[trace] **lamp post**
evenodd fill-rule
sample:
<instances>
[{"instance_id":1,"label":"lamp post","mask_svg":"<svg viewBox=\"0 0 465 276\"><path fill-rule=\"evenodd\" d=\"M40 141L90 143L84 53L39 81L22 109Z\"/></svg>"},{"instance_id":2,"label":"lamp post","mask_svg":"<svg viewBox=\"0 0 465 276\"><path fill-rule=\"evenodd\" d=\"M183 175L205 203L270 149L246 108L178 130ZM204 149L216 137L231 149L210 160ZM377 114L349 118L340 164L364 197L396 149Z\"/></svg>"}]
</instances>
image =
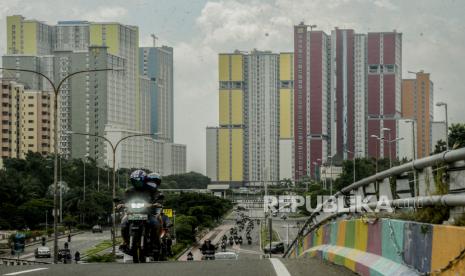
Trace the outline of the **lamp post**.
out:
<instances>
[{"instance_id":1,"label":"lamp post","mask_svg":"<svg viewBox=\"0 0 465 276\"><path fill-rule=\"evenodd\" d=\"M379 146L378 146L380 142L381 138L376 135L372 135L369 137L374 138L376 138L377 139L376 144L376 166L375 164L376 169L376 173L378 173L378 162L379 150Z\"/></svg>"},{"instance_id":2,"label":"lamp post","mask_svg":"<svg viewBox=\"0 0 465 276\"><path fill-rule=\"evenodd\" d=\"M389 148L389 164L391 169L392 165L392 160L391 147L391 143L389 141L391 141L391 130L392 129L384 127L386 128L382 128L381 131L387 131L388 133L388 140L387 139L389 146L388 144ZM383 141L386 142L386 140Z\"/></svg>"},{"instance_id":3,"label":"lamp post","mask_svg":"<svg viewBox=\"0 0 465 276\"><path fill-rule=\"evenodd\" d=\"M444 106L445 108L445 114L446 132L446 150L449 150L449 139L448 134L449 130L448 123L448 112L447 103L443 102L440 102L436 103L436 106L441 107L439 106Z\"/></svg>"},{"instance_id":4,"label":"lamp post","mask_svg":"<svg viewBox=\"0 0 465 276\"><path fill-rule=\"evenodd\" d=\"M404 139L404 137L398 137L392 140L388 140L387 142L389 143L389 148L391 152L391 144L395 142L400 141ZM391 156L390 154L390 168L392 167Z\"/></svg>"},{"instance_id":5,"label":"lamp post","mask_svg":"<svg viewBox=\"0 0 465 276\"><path fill-rule=\"evenodd\" d=\"M412 123L412 165L415 159L416 161L416 143L415 130L415 126L416 120L414 119L410 119L405 121L405 122L410 123ZM417 195L416 188L416 171L414 167L413 165L414 184L415 197Z\"/></svg>"},{"instance_id":6,"label":"lamp post","mask_svg":"<svg viewBox=\"0 0 465 276\"><path fill-rule=\"evenodd\" d=\"M356 179L356 157L357 153L361 153L363 151L359 151L353 152L349 150L346 150L347 153L353 154L353 183L355 183Z\"/></svg>"},{"instance_id":7,"label":"lamp post","mask_svg":"<svg viewBox=\"0 0 465 276\"><path fill-rule=\"evenodd\" d=\"M333 176L332 170L333 164L333 160L332 156L328 155L328 157L331 161L330 162L330 194L332 197L333 193L333 178L332 180Z\"/></svg>"},{"instance_id":8,"label":"lamp post","mask_svg":"<svg viewBox=\"0 0 465 276\"><path fill-rule=\"evenodd\" d=\"M32 70L24 69L6 68L0 67L0 69L7 71L11 71L26 72L36 74L41 76L46 79L53 89L54 95L54 137L54 179L53 183L54 191L54 198L53 202L54 210L54 220L53 224L54 234L54 263L58 263L58 244L57 221L58 217L57 213L58 203L58 114L58 95L60 91L61 87L67 79L78 74L93 72L108 71L118 71L123 69L117 68L91 69L87 70L82 70L71 73L61 79L57 85L47 76L40 72Z\"/></svg>"},{"instance_id":9,"label":"lamp post","mask_svg":"<svg viewBox=\"0 0 465 276\"><path fill-rule=\"evenodd\" d=\"M156 133L136 134L127 136L122 138L115 143L111 142L108 138L99 135L87 133L83 133L71 131L67 133L78 135L89 136L100 138L107 142L110 146L112 150L112 159L113 191L112 195L113 199L113 214L112 233L113 231L112 238L112 254L115 255L116 251L116 212L115 208L116 188L116 171L115 167L116 151L121 142L132 137L149 136L155 135L160 133Z\"/></svg>"}]
</instances>

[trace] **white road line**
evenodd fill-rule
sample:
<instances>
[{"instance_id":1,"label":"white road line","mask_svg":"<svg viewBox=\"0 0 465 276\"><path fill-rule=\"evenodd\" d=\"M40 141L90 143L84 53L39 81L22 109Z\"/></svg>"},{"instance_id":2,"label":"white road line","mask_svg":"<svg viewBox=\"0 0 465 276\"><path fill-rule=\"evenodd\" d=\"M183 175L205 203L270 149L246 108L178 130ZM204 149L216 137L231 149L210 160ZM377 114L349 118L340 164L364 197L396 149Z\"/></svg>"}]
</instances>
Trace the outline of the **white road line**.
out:
<instances>
[{"instance_id":1,"label":"white road line","mask_svg":"<svg viewBox=\"0 0 465 276\"><path fill-rule=\"evenodd\" d=\"M272 264L277 276L291 276L291 275L285 266L279 259L275 258L271 258L269 259L271 263Z\"/></svg>"},{"instance_id":2,"label":"white road line","mask_svg":"<svg viewBox=\"0 0 465 276\"><path fill-rule=\"evenodd\" d=\"M38 271L43 270L49 269L47 268L35 268L37 269L33 269L21 271L12 273L4 274L4 276L10 276L22 274Z\"/></svg>"}]
</instances>

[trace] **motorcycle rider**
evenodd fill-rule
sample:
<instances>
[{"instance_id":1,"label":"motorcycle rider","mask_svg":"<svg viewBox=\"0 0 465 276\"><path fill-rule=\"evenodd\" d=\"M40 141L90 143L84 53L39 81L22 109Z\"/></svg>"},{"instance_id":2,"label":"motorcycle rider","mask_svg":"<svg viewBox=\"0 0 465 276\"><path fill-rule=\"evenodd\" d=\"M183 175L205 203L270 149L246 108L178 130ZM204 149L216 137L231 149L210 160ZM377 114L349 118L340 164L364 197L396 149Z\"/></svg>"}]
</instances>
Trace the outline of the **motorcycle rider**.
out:
<instances>
[{"instance_id":1,"label":"motorcycle rider","mask_svg":"<svg viewBox=\"0 0 465 276\"><path fill-rule=\"evenodd\" d=\"M213 245L209 239L206 239L204 243L201 248L201 252L204 254L208 251L213 251L214 254L215 249L216 249L214 245Z\"/></svg>"},{"instance_id":2,"label":"motorcycle rider","mask_svg":"<svg viewBox=\"0 0 465 276\"><path fill-rule=\"evenodd\" d=\"M148 175L142 170L136 170L131 173L130 180L132 187L125 191L124 202L126 202L132 198L139 198L144 199L153 206L150 210L151 214L149 217L149 225L152 227L150 235L151 239L154 243L153 245L159 248L160 244L160 240L159 237L163 222L160 214L161 204L159 203L164 197L162 193L158 189L161 183L161 178L159 174L153 173ZM120 247L120 250L127 253L129 246L130 233L129 232L129 225L127 215L126 213L121 220L121 234L123 239L123 243ZM122 208L125 204L119 204L116 208Z\"/></svg>"}]
</instances>

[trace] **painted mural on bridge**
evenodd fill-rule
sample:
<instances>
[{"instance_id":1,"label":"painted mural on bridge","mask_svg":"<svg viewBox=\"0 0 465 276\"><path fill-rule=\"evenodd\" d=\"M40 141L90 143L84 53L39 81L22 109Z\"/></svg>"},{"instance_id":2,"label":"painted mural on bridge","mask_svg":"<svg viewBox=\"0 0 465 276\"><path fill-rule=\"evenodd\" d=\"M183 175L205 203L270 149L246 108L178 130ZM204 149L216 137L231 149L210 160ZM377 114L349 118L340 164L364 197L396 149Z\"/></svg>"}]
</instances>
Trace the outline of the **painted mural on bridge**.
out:
<instances>
[{"instance_id":1,"label":"painted mural on bridge","mask_svg":"<svg viewBox=\"0 0 465 276\"><path fill-rule=\"evenodd\" d=\"M419 273L438 273L446 269L441 275L462 275L465 271L465 227L460 227L444 225L436 225L388 219L372 220L360 219L331 222L310 233L299 241L290 252L291 257L305 256L316 257L344 266L362 275L410 275L415 275Z\"/></svg>"}]
</instances>

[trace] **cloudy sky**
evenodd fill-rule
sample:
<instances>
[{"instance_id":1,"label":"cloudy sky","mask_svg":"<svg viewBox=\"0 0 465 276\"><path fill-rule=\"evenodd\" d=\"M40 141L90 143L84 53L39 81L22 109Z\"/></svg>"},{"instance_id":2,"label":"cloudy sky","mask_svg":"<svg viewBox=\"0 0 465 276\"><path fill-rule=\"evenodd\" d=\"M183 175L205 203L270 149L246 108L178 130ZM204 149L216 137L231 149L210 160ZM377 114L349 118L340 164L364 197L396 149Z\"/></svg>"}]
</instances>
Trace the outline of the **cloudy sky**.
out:
<instances>
[{"instance_id":1,"label":"cloudy sky","mask_svg":"<svg viewBox=\"0 0 465 276\"><path fill-rule=\"evenodd\" d=\"M175 142L187 144L189 170L205 172L205 126L217 126L218 114L217 75L217 54L237 49L246 50L256 49L277 51L293 51L292 26L303 21L329 33L335 27L352 28L359 32L396 30L403 33L403 77L412 77L406 72L423 70L430 72L434 83L434 101L448 101L450 122L465 122L465 113L462 108L465 104L465 19L465 1L455 0L424 0L420 1L388 0L220 0L77 0L9 0L0 2L0 54L6 53L6 15L18 14L55 24L59 20L84 19L94 21L116 21L140 27L140 46L151 46L150 34L154 33L160 38L159 43L174 46L175 78ZM443 110L435 108L435 119L443 121Z\"/></svg>"}]
</instances>

